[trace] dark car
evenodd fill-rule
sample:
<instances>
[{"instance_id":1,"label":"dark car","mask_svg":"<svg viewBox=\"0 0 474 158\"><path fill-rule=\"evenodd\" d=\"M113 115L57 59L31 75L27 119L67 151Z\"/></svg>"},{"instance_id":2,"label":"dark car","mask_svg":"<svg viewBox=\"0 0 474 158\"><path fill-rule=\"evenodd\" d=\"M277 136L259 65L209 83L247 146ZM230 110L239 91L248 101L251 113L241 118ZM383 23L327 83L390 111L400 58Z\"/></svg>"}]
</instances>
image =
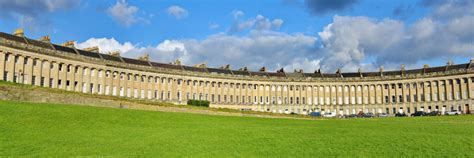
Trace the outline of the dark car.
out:
<instances>
[{"instance_id":1,"label":"dark car","mask_svg":"<svg viewBox=\"0 0 474 158\"><path fill-rule=\"evenodd\" d=\"M373 118L375 115L373 113L369 112L370 113L365 113L363 117L368 118Z\"/></svg>"},{"instance_id":2,"label":"dark car","mask_svg":"<svg viewBox=\"0 0 474 158\"><path fill-rule=\"evenodd\" d=\"M405 117L408 116L404 113L397 113L396 112L395 117Z\"/></svg>"},{"instance_id":3,"label":"dark car","mask_svg":"<svg viewBox=\"0 0 474 158\"><path fill-rule=\"evenodd\" d=\"M344 118L354 118L358 116L355 114L346 114L345 113Z\"/></svg>"},{"instance_id":4,"label":"dark car","mask_svg":"<svg viewBox=\"0 0 474 158\"><path fill-rule=\"evenodd\" d=\"M433 111L429 113L427 113L427 116L440 116L441 114L441 112L439 111Z\"/></svg>"},{"instance_id":5,"label":"dark car","mask_svg":"<svg viewBox=\"0 0 474 158\"><path fill-rule=\"evenodd\" d=\"M378 112L377 117L388 117L388 114L384 113L379 113Z\"/></svg>"},{"instance_id":6,"label":"dark car","mask_svg":"<svg viewBox=\"0 0 474 158\"><path fill-rule=\"evenodd\" d=\"M426 116L427 114L427 113L422 111L418 111L410 115L413 116Z\"/></svg>"},{"instance_id":7,"label":"dark car","mask_svg":"<svg viewBox=\"0 0 474 158\"><path fill-rule=\"evenodd\" d=\"M312 112L311 111L310 116L316 117L320 117L321 116L321 112Z\"/></svg>"}]
</instances>

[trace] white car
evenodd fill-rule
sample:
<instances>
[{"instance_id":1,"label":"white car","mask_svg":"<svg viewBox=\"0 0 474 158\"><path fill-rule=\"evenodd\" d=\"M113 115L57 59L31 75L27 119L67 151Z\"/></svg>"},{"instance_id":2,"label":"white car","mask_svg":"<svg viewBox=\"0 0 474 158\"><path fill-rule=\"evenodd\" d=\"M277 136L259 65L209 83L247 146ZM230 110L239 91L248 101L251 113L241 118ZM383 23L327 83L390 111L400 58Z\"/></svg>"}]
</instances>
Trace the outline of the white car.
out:
<instances>
[{"instance_id":1,"label":"white car","mask_svg":"<svg viewBox=\"0 0 474 158\"><path fill-rule=\"evenodd\" d=\"M449 111L451 112L446 112L446 115L461 115L461 112L459 111Z\"/></svg>"},{"instance_id":2,"label":"white car","mask_svg":"<svg viewBox=\"0 0 474 158\"><path fill-rule=\"evenodd\" d=\"M331 118L336 117L336 113L328 112L327 112L323 114L323 117Z\"/></svg>"}]
</instances>

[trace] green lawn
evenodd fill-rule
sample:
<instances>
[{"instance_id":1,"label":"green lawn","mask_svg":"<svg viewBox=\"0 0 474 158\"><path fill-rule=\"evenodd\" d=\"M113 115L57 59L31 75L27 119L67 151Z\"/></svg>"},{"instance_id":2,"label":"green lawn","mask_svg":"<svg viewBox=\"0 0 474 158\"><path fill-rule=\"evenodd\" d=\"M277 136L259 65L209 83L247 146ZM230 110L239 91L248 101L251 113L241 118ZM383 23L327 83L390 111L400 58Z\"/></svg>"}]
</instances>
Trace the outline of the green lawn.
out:
<instances>
[{"instance_id":1,"label":"green lawn","mask_svg":"<svg viewBox=\"0 0 474 158\"><path fill-rule=\"evenodd\" d=\"M170 113L93 107L28 103L5 101L0 101L0 156L134 156L189 157L307 157L345 156L374 157L425 157L429 156L474 157L474 116L399 118L334 120L309 120L214 116L182 113Z\"/></svg>"}]
</instances>

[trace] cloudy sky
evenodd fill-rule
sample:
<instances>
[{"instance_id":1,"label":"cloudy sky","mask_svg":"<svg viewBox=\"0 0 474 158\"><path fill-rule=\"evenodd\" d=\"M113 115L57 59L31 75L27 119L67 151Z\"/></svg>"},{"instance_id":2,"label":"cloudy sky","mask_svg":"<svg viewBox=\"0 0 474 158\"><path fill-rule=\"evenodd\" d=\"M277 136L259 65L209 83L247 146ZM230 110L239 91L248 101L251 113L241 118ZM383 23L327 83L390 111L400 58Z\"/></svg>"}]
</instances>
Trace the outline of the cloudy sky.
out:
<instances>
[{"instance_id":1,"label":"cloudy sky","mask_svg":"<svg viewBox=\"0 0 474 158\"><path fill-rule=\"evenodd\" d=\"M19 27L24 28L28 37L38 38L44 35L50 35L54 43L62 43L68 40L76 40L78 49L98 45L103 53L118 50L126 57L136 57L148 52L154 61L169 63L178 58L186 65L205 63L212 67L218 67L229 63L234 70L247 65L252 71L264 66L271 71L284 67L286 71L301 69L309 73L320 68L325 72L333 72L340 67L344 72L355 71L360 68L365 71L377 70L381 65L386 69L398 69L402 63L409 68L420 67L424 64L435 66L445 65L449 59L457 63L465 63L474 57L474 0L269 0L261 1L249 0L201 0L197 1L171 0L164 1L130 0L0 0L0 32L10 32Z\"/></svg>"}]
</instances>

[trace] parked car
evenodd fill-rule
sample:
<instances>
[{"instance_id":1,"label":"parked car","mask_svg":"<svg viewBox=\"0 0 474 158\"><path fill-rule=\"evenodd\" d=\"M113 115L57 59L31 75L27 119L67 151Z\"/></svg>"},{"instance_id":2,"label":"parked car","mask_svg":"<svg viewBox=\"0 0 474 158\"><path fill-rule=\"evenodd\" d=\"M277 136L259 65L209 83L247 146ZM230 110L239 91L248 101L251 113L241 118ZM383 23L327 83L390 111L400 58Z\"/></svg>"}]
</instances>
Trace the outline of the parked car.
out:
<instances>
[{"instance_id":1,"label":"parked car","mask_svg":"<svg viewBox=\"0 0 474 158\"><path fill-rule=\"evenodd\" d=\"M449 111L451 112L446 112L446 115L461 115L461 112L459 111Z\"/></svg>"},{"instance_id":2,"label":"parked car","mask_svg":"<svg viewBox=\"0 0 474 158\"><path fill-rule=\"evenodd\" d=\"M359 114L358 112L357 117L361 118L364 117L365 114L361 111L359 111Z\"/></svg>"},{"instance_id":3,"label":"parked car","mask_svg":"<svg viewBox=\"0 0 474 158\"><path fill-rule=\"evenodd\" d=\"M321 116L321 112L312 112L311 111L310 116L317 117Z\"/></svg>"},{"instance_id":4,"label":"parked car","mask_svg":"<svg viewBox=\"0 0 474 158\"><path fill-rule=\"evenodd\" d=\"M411 114L410 116L426 116L427 115L426 112L422 111L418 111L416 112Z\"/></svg>"},{"instance_id":5,"label":"parked car","mask_svg":"<svg viewBox=\"0 0 474 158\"><path fill-rule=\"evenodd\" d=\"M404 113L397 113L396 112L395 117L405 117L408 116Z\"/></svg>"},{"instance_id":6,"label":"parked car","mask_svg":"<svg viewBox=\"0 0 474 158\"><path fill-rule=\"evenodd\" d=\"M368 118L373 118L375 115L373 113L369 112L367 113L365 113L363 117Z\"/></svg>"},{"instance_id":7,"label":"parked car","mask_svg":"<svg viewBox=\"0 0 474 158\"><path fill-rule=\"evenodd\" d=\"M429 113L427 113L427 116L440 116L441 114L441 112L439 111L433 111Z\"/></svg>"},{"instance_id":8,"label":"parked car","mask_svg":"<svg viewBox=\"0 0 474 158\"><path fill-rule=\"evenodd\" d=\"M336 117L336 113L328 112L327 112L323 114L323 117L331 118Z\"/></svg>"},{"instance_id":9,"label":"parked car","mask_svg":"<svg viewBox=\"0 0 474 158\"><path fill-rule=\"evenodd\" d=\"M358 116L355 114L346 114L345 113L344 118L354 118Z\"/></svg>"},{"instance_id":10,"label":"parked car","mask_svg":"<svg viewBox=\"0 0 474 158\"><path fill-rule=\"evenodd\" d=\"M377 114L377 117L388 117L388 114L384 113L381 113Z\"/></svg>"}]
</instances>

